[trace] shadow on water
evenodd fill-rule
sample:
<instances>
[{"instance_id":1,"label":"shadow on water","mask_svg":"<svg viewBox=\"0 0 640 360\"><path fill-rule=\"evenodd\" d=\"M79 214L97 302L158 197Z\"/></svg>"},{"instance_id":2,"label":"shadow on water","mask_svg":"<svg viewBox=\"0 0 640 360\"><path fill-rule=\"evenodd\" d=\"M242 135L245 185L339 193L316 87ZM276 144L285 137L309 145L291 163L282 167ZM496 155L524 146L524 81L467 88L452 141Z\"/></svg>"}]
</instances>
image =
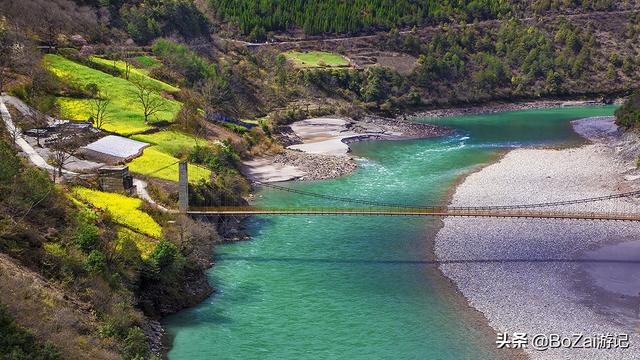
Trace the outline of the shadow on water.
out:
<instances>
[{"instance_id":1,"label":"shadow on water","mask_svg":"<svg viewBox=\"0 0 640 360\"><path fill-rule=\"evenodd\" d=\"M462 259L440 260L407 260L363 259L342 259L320 258L294 258L272 257L255 257L233 256L218 256L215 261L244 261L258 263L262 263L277 262L293 264L333 264L358 265L362 264L371 265L431 265L454 264L496 264L519 263L599 263L622 264L640 264L640 259L636 260L606 259L584 259L556 258L506 259Z\"/></svg>"}]
</instances>

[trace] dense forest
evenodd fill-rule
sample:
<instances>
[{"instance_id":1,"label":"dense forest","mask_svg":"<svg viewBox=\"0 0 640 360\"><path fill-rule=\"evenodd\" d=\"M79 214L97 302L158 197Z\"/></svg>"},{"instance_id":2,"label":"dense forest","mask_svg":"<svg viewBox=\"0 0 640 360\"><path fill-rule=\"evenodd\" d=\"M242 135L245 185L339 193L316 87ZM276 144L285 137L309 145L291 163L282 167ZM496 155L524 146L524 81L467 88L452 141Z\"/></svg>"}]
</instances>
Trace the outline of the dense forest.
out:
<instances>
[{"instance_id":1,"label":"dense forest","mask_svg":"<svg viewBox=\"0 0 640 360\"><path fill-rule=\"evenodd\" d=\"M412 26L433 25L461 21L470 22L505 18L511 16L522 17L557 12L569 12L583 10L604 10L625 6L610 0L565 0L561 1L539 0L533 2L500 0L409 1L377 0L373 1L359 0L355 1L333 0L311 1L299 0L252 1L250 0L209 0L210 7L219 19L231 21L239 26L242 33L253 40L260 41L265 40L268 33L273 32L302 29L306 35L329 34L354 34L372 30L389 30L393 28L408 28Z\"/></svg>"},{"instance_id":2,"label":"dense forest","mask_svg":"<svg viewBox=\"0 0 640 360\"><path fill-rule=\"evenodd\" d=\"M459 18L468 21L492 19L505 15L511 8L505 0L422 1L418 2L405 0L399 1L385 0L367 1L363 0L351 1L333 0L315 1L297 0L257 1L210 0L210 5L220 18L232 20L238 22L241 31L255 40L264 40L266 32L302 28L306 34L339 33L356 33L366 29L388 30L394 27L404 27L422 24L434 24Z\"/></svg>"}]
</instances>

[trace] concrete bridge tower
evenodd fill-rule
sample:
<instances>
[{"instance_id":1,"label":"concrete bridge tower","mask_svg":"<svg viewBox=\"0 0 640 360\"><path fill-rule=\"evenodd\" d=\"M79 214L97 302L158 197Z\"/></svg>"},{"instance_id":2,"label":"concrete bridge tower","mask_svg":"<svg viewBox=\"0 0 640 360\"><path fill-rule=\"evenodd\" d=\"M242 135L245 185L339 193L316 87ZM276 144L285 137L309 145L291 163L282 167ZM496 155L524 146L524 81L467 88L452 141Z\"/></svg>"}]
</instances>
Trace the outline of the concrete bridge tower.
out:
<instances>
[{"instance_id":1,"label":"concrete bridge tower","mask_svg":"<svg viewBox=\"0 0 640 360\"><path fill-rule=\"evenodd\" d=\"M188 209L188 205L189 201L188 200L189 196L188 189L188 167L186 161L181 161L179 164L179 199L178 204L180 212L186 212Z\"/></svg>"}]
</instances>

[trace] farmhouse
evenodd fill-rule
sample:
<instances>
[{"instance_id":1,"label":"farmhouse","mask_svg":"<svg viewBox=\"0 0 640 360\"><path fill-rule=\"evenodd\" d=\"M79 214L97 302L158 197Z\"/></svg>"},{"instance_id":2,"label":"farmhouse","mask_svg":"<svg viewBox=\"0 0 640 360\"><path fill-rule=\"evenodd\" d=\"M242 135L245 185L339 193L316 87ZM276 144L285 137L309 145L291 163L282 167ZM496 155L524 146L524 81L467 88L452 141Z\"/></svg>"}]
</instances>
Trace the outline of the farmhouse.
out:
<instances>
[{"instance_id":1,"label":"farmhouse","mask_svg":"<svg viewBox=\"0 0 640 360\"><path fill-rule=\"evenodd\" d=\"M100 139L81 148L81 152L85 155L85 157L109 164L117 164L127 162L141 155L144 148L151 145L147 143L129 139L124 137L114 135L110 135Z\"/></svg>"}]
</instances>

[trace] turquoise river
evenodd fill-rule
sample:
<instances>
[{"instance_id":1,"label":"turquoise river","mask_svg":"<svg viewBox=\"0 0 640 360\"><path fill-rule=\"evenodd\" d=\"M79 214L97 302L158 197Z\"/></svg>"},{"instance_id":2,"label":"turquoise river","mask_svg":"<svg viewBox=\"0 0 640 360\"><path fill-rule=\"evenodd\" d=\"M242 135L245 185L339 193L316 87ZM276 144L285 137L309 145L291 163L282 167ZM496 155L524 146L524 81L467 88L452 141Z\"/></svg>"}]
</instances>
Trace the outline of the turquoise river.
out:
<instances>
[{"instance_id":1,"label":"turquoise river","mask_svg":"<svg viewBox=\"0 0 640 360\"><path fill-rule=\"evenodd\" d=\"M470 320L477 317L440 275L431 261L430 237L440 224L437 219L413 217L318 216L267 216L248 219L247 226L252 236L251 240L218 247L214 266L208 274L216 293L199 306L179 312L163 321L172 347L168 359L430 359L493 358L495 336L484 322ZM570 119L613 114L614 106L519 111L495 114L424 120L455 128L455 134L441 138L399 141L371 141L351 144L360 167L353 175L326 181L294 182L283 185L318 193L411 204L446 203L449 192L461 175L492 160L502 148L579 143L581 139L571 130ZM258 191L255 203L262 206L314 206L335 207L343 205L326 200L264 189Z\"/></svg>"}]
</instances>

